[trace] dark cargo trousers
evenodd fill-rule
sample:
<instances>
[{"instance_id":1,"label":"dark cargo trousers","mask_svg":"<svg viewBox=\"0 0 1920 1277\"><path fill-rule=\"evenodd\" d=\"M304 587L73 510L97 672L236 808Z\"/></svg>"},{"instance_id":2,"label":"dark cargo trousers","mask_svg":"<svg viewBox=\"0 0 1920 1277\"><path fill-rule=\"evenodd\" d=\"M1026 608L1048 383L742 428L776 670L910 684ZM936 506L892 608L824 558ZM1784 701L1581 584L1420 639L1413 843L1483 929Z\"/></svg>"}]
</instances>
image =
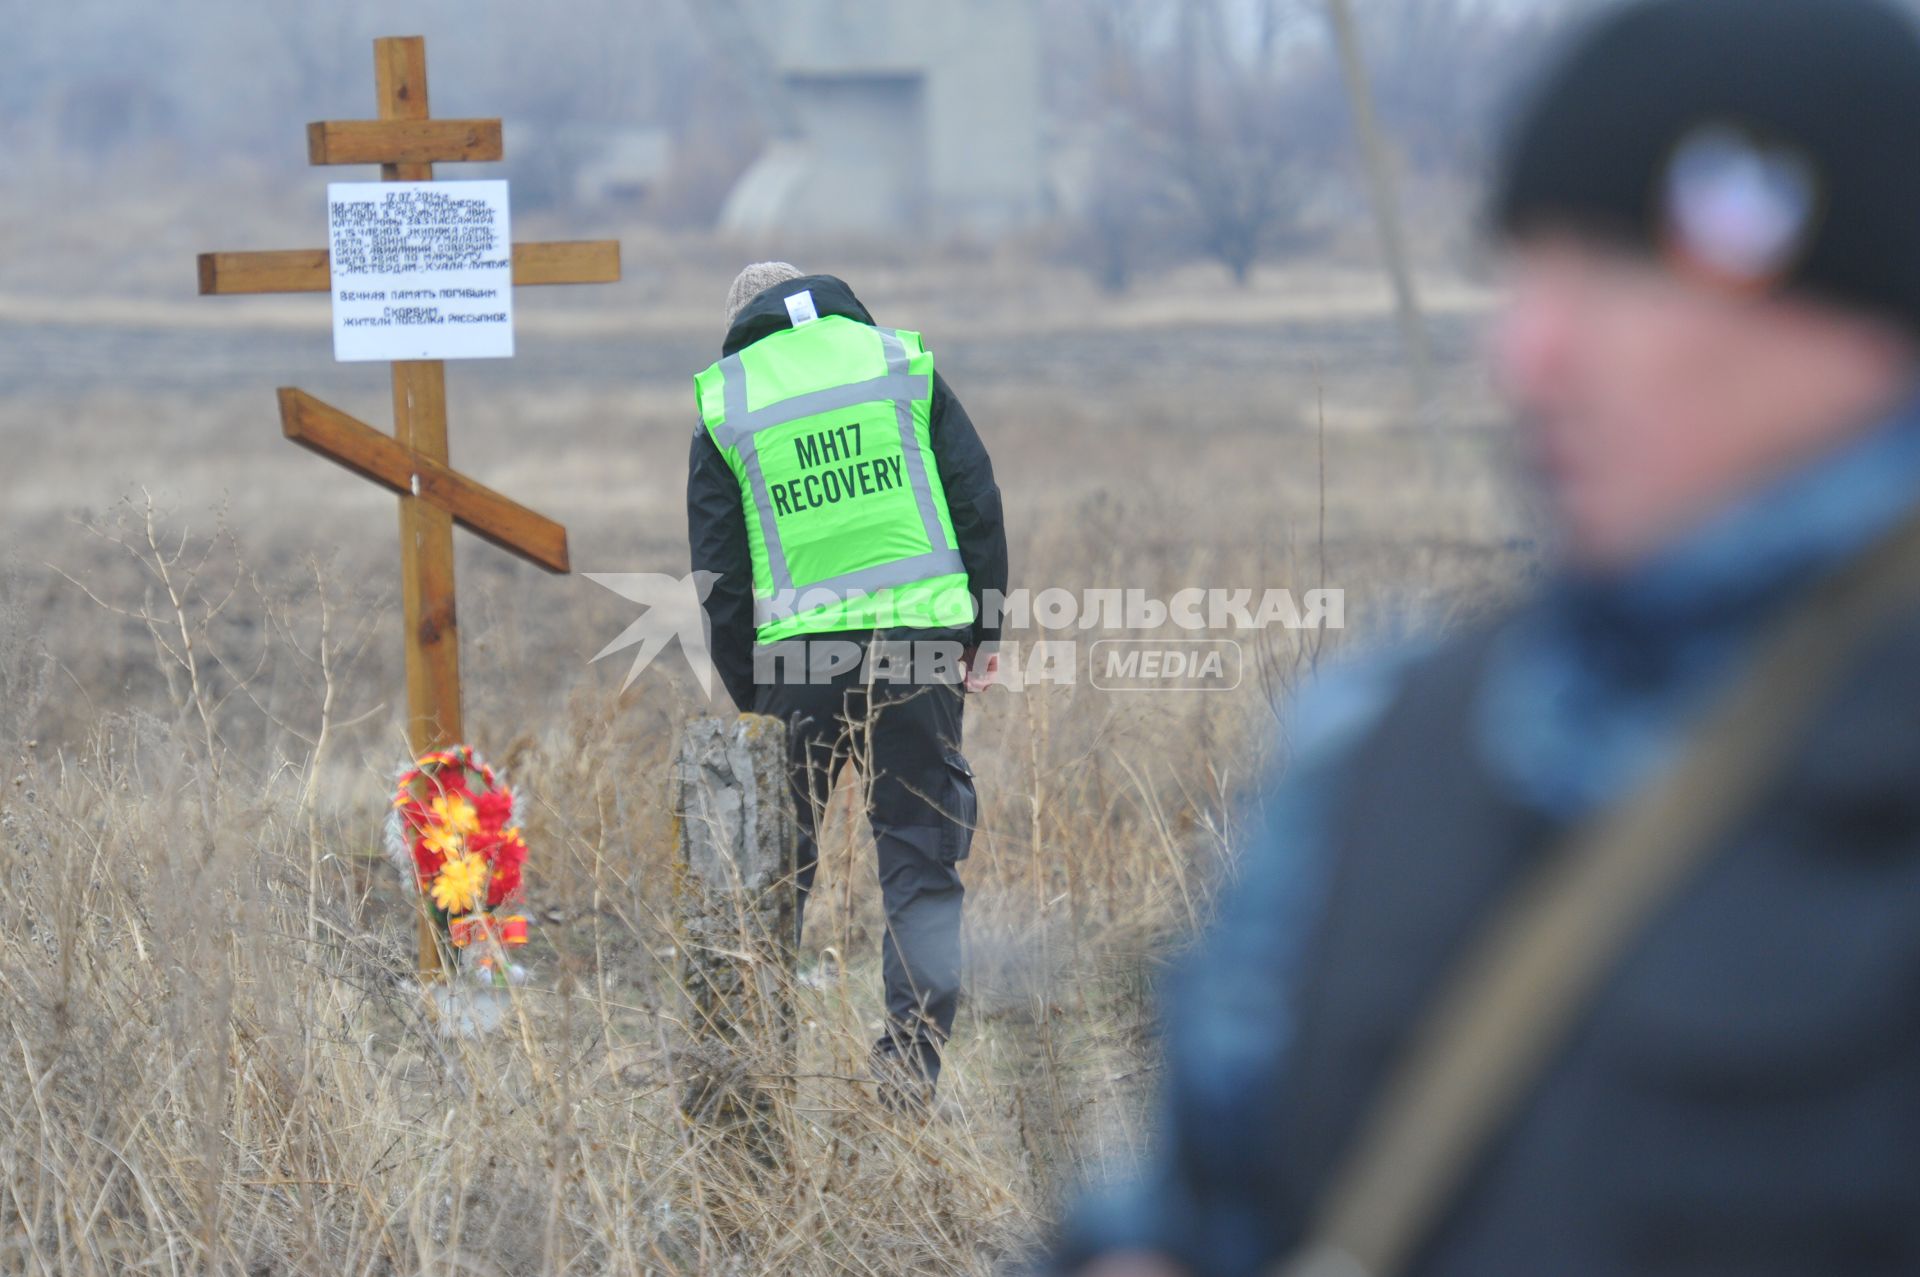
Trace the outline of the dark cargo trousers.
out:
<instances>
[{"instance_id":1,"label":"dark cargo trousers","mask_svg":"<svg viewBox=\"0 0 1920 1277\"><path fill-rule=\"evenodd\" d=\"M842 767L851 760L862 777L887 922L882 955L889 1029L875 1047L876 1056L897 1056L937 1079L940 1048L952 1031L961 981L960 934L964 891L957 865L969 852L977 801L970 768L961 752L964 695L957 670L960 641L943 631L892 631L870 643L837 639L793 640L760 650L755 710L788 722L790 771L799 825L797 871L801 925L817 865L816 827Z\"/></svg>"}]
</instances>

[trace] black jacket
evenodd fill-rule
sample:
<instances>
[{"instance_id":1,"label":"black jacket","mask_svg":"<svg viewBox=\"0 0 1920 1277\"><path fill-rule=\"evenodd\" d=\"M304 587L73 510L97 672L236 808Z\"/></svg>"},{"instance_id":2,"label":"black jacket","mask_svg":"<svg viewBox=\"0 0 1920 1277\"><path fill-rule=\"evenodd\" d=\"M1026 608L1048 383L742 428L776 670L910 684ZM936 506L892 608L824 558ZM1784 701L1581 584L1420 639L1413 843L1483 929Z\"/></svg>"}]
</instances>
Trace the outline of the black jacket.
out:
<instances>
[{"instance_id":1,"label":"black jacket","mask_svg":"<svg viewBox=\"0 0 1920 1277\"><path fill-rule=\"evenodd\" d=\"M753 610L751 565L745 512L738 483L702 424L695 422L689 463L688 514L692 569L718 574L705 605L715 666L737 707L750 709L753 699ZM1008 555L1000 497L987 451L963 406L936 372L930 423L931 444L975 606L974 643L997 642L1000 632L981 605L983 592L1004 593L1008 586ZM839 315L871 326L875 320L843 281L830 276L810 276L769 290L750 302L726 335L721 355L728 356L792 325L783 299L802 289L810 289L820 316Z\"/></svg>"},{"instance_id":2,"label":"black jacket","mask_svg":"<svg viewBox=\"0 0 1920 1277\"><path fill-rule=\"evenodd\" d=\"M1867 650L1796 743L1780 773L1695 879L1661 908L1580 1012L1578 1022L1406 1270L1409 1277L1879 1277L1920 1272L1920 739L1920 612ZM1412 670L1377 725L1312 780L1326 803L1331 876L1311 889L1321 916L1297 942L1273 933L1301 871L1278 855L1245 866L1202 963L1176 992L1164 1147L1142 1191L1078 1220L1060 1259L1069 1271L1093 1252L1140 1245L1173 1252L1199 1277L1252 1277L1301 1244L1342 1160L1441 983L1496 905L1567 833L1510 798L1481 761L1473 738L1478 692L1497 653L1491 629L1456 642ZM1296 951L1292 998L1273 994L1280 951ZM1300 832L1292 823L1269 837L1274 845Z\"/></svg>"}]
</instances>

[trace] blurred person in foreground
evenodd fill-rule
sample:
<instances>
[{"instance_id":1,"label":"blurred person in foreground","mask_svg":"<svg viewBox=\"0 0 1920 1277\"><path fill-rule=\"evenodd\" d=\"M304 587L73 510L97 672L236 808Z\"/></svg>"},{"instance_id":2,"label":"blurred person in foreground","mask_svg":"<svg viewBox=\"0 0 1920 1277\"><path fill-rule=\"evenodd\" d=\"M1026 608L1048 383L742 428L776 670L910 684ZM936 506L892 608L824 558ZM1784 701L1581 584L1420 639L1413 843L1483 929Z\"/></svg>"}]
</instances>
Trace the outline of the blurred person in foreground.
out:
<instances>
[{"instance_id":1,"label":"blurred person in foreground","mask_svg":"<svg viewBox=\"0 0 1920 1277\"><path fill-rule=\"evenodd\" d=\"M694 431L687 493L692 567L716 575L705 603L714 665L739 709L785 719L799 834L797 862L800 923L817 864L816 824L842 767L850 760L862 771L887 919L882 947L887 1019L872 1060L882 1100L895 1108L923 1110L931 1100L960 994L963 887L958 866L969 850L977 800L971 771L961 751L964 694L987 687L997 667L997 597L1007 590L1007 551L1000 496L985 446L917 334L881 328L844 282L775 262L748 266L730 288L722 358L695 381L701 418Z\"/></svg>"},{"instance_id":2,"label":"blurred person in foreground","mask_svg":"<svg viewBox=\"0 0 1920 1277\"><path fill-rule=\"evenodd\" d=\"M1512 271L1493 356L1559 537L1544 585L1499 616L1426 651L1354 666L1305 694L1296 708L1289 774L1265 795L1256 829L1212 931L1163 991L1165 1068L1157 1145L1135 1188L1094 1197L1070 1215L1052 1266L1088 1277L1240 1277L1265 1271L1458 1277L1674 1274L1822 1277L1920 1272L1920 605L1892 611L1847 654L1779 748L1779 762L1619 947L1400 1263L1304 1265L1333 1186L1450 972L1519 886L1582 830L1674 772L1712 705L1755 684L1749 662L1816 589L1911 541L1920 498L1920 44L1906 17L1878 0L1653 0L1608 11L1565 49L1519 119L1490 208Z\"/></svg>"}]
</instances>

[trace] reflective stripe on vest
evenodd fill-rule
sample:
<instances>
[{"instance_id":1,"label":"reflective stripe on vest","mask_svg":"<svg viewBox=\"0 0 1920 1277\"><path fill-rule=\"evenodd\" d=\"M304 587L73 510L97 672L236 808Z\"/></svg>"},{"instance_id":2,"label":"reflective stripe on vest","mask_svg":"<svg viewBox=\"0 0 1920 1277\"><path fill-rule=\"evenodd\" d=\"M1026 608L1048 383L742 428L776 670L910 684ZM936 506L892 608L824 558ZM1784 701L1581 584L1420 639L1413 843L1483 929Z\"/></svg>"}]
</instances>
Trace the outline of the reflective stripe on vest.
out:
<instances>
[{"instance_id":1,"label":"reflective stripe on vest","mask_svg":"<svg viewBox=\"0 0 1920 1277\"><path fill-rule=\"evenodd\" d=\"M911 558L881 564L795 589L790 584L779 588L771 599L756 599L754 609L756 628L818 607L847 602L856 598L935 577L964 572L964 565L957 551L946 549Z\"/></svg>"},{"instance_id":2,"label":"reflective stripe on vest","mask_svg":"<svg viewBox=\"0 0 1920 1277\"><path fill-rule=\"evenodd\" d=\"M928 377L910 374L911 357L903 340L892 331L872 329L883 349L887 370L884 376L796 395L750 411L748 404L747 373L739 353L719 361L724 420L713 429L715 442L738 453L761 529L773 594L755 598L755 626L762 627L817 608L851 602L887 589L965 571L964 561L946 533L928 476L927 464L914 423L914 405L929 395ZM817 415L882 402L892 403L900 439L901 461L931 551L797 586L787 559L767 481L761 465L756 436L765 430Z\"/></svg>"}]
</instances>

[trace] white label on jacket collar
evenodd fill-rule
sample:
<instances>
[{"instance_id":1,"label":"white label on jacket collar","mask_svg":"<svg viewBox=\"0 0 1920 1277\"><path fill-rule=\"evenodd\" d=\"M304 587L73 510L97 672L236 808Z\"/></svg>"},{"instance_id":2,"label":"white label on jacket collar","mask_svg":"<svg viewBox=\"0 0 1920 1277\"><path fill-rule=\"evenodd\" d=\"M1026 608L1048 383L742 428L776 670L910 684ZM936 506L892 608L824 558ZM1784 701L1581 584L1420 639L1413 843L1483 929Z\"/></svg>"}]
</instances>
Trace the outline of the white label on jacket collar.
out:
<instances>
[{"instance_id":1,"label":"white label on jacket collar","mask_svg":"<svg viewBox=\"0 0 1920 1277\"><path fill-rule=\"evenodd\" d=\"M785 303L793 326L797 327L818 320L819 315L810 290L804 290L786 298Z\"/></svg>"}]
</instances>

